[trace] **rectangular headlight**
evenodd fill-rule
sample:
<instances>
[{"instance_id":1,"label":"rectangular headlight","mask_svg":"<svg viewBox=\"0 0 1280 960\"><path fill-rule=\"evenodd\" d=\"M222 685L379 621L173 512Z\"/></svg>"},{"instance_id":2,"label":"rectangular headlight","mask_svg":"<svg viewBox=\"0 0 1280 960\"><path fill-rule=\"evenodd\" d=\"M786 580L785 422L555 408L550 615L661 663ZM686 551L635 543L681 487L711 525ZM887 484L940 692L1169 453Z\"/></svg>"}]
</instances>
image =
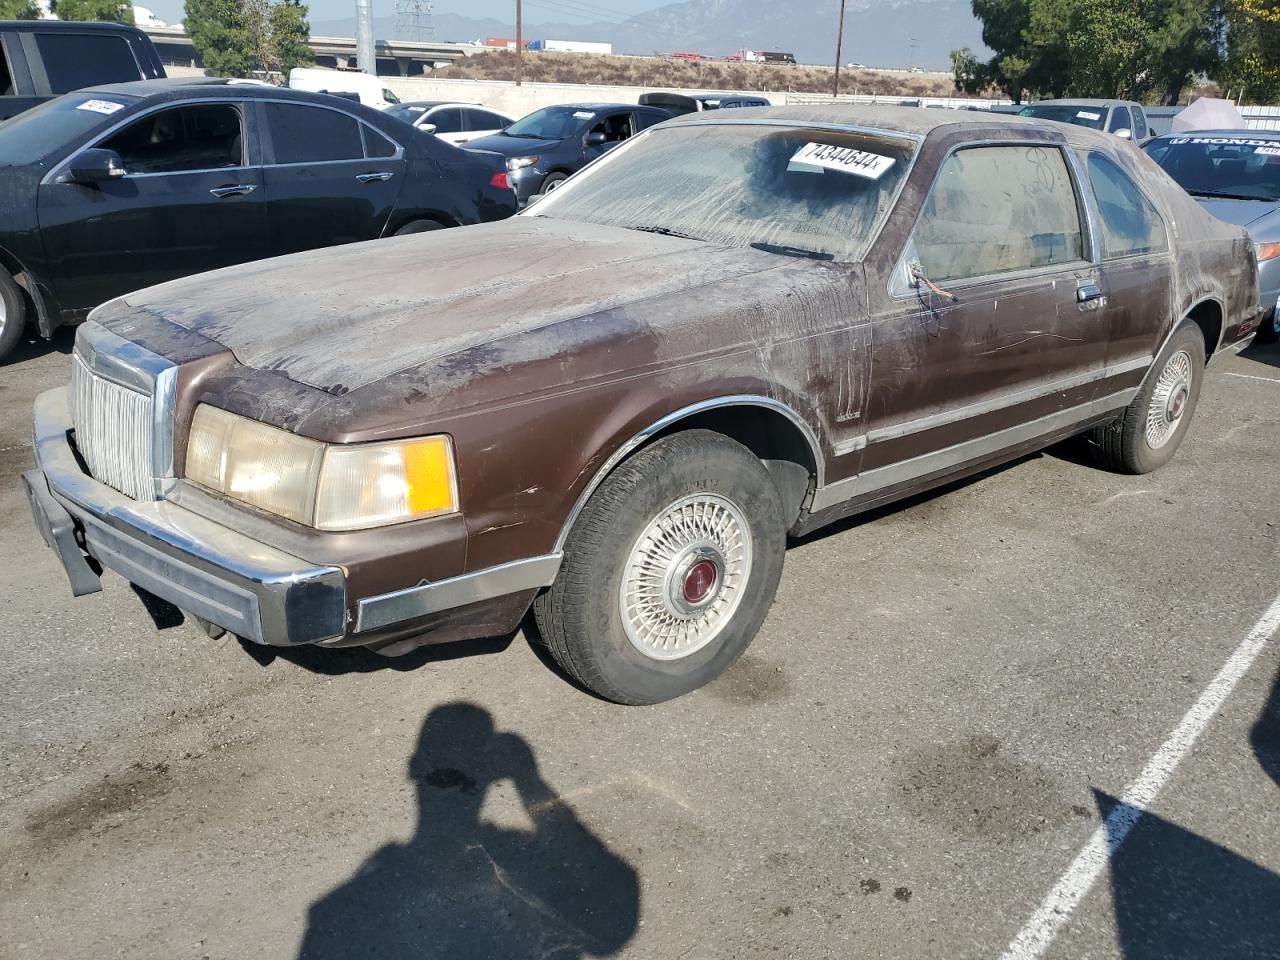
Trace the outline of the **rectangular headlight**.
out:
<instances>
[{"instance_id":1,"label":"rectangular headlight","mask_svg":"<svg viewBox=\"0 0 1280 960\"><path fill-rule=\"evenodd\" d=\"M367 444L329 445L205 405L196 407L187 448L185 477L226 496L283 517L324 530L359 530L454 512L459 508L452 447L447 437L439 436Z\"/></svg>"}]
</instances>

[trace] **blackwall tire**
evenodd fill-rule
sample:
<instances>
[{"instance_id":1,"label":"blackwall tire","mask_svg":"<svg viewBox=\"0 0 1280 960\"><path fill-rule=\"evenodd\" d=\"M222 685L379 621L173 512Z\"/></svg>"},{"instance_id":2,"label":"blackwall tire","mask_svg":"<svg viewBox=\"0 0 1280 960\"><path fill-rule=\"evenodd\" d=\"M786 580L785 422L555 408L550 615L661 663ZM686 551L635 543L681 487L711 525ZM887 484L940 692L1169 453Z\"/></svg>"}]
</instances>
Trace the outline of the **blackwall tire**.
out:
<instances>
[{"instance_id":1,"label":"blackwall tire","mask_svg":"<svg viewBox=\"0 0 1280 960\"><path fill-rule=\"evenodd\" d=\"M735 441L711 431L691 430L660 439L622 463L591 497L568 538L564 561L554 584L538 596L533 608L543 640L559 665L579 683L602 697L622 704L650 704L681 696L710 682L735 662L756 635L773 601L785 555L785 525L778 489L757 457Z\"/></svg>"},{"instance_id":2,"label":"blackwall tire","mask_svg":"<svg viewBox=\"0 0 1280 960\"><path fill-rule=\"evenodd\" d=\"M1091 439L1095 453L1103 464L1117 470L1134 474L1144 474L1156 470L1171 459L1189 428L1197 404L1205 369L1205 345L1203 332L1190 320L1182 322L1153 364L1136 396L1120 417L1093 429Z\"/></svg>"}]
</instances>

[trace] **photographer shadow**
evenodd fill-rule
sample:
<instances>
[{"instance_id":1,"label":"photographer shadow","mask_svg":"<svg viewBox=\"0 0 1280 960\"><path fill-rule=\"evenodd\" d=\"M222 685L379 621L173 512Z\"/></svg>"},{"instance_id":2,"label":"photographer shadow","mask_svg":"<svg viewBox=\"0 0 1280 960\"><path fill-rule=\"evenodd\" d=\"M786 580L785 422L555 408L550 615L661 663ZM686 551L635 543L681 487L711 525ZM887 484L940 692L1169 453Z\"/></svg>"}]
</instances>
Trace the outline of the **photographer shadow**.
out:
<instances>
[{"instance_id":1,"label":"photographer shadow","mask_svg":"<svg viewBox=\"0 0 1280 960\"><path fill-rule=\"evenodd\" d=\"M371 855L345 883L312 904L298 960L348 960L359 957L432 958L479 960L536 957L564 960L612 956L631 939L638 927L639 889L637 873L581 822L573 809L543 779L529 744L515 733L496 731L490 713L471 703L453 703L436 708L426 719L407 771L418 793L419 816L414 836L406 843L390 843ZM481 806L488 790L509 782L534 829L499 826L480 818Z\"/></svg>"}]
</instances>

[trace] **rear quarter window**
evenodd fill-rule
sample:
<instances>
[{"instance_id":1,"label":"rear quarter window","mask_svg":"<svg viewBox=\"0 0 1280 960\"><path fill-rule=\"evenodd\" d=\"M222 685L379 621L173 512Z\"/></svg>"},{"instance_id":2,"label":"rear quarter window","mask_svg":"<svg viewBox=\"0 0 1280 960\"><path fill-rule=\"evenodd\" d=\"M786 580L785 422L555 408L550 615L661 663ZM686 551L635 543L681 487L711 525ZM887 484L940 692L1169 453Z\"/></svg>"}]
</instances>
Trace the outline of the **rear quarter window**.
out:
<instances>
[{"instance_id":1,"label":"rear quarter window","mask_svg":"<svg viewBox=\"0 0 1280 960\"><path fill-rule=\"evenodd\" d=\"M1112 161L1098 153L1089 153L1087 160L1087 173L1102 222L1101 238L1104 258L1113 259L1128 256L1161 252L1167 249L1168 243L1161 217L1133 180Z\"/></svg>"},{"instance_id":2,"label":"rear quarter window","mask_svg":"<svg viewBox=\"0 0 1280 960\"><path fill-rule=\"evenodd\" d=\"M89 86L139 80L143 75L129 43L123 36L102 34L82 34L35 32L34 39L53 94L61 94Z\"/></svg>"}]
</instances>

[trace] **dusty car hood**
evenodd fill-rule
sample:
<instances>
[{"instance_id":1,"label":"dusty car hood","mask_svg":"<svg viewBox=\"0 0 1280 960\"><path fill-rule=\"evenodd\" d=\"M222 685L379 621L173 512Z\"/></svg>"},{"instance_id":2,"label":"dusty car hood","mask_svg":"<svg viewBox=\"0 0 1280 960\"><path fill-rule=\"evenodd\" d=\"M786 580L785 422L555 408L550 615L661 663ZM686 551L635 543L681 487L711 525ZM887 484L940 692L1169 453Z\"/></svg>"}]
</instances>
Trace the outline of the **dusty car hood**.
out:
<instances>
[{"instance_id":1,"label":"dusty car hood","mask_svg":"<svg viewBox=\"0 0 1280 960\"><path fill-rule=\"evenodd\" d=\"M162 319L227 347L242 365L277 372L297 382L340 395L383 378L480 346L567 320L668 293L765 270L792 261L775 255L617 228L521 216L507 221L314 251L208 273L135 292L101 306L92 317L109 328L125 324L139 315Z\"/></svg>"},{"instance_id":2,"label":"dusty car hood","mask_svg":"<svg viewBox=\"0 0 1280 960\"><path fill-rule=\"evenodd\" d=\"M1265 218L1280 220L1280 203L1272 201L1223 199L1196 197L1201 206L1211 215L1226 222L1249 228L1252 235L1254 229L1264 225L1257 222Z\"/></svg>"}]
</instances>

